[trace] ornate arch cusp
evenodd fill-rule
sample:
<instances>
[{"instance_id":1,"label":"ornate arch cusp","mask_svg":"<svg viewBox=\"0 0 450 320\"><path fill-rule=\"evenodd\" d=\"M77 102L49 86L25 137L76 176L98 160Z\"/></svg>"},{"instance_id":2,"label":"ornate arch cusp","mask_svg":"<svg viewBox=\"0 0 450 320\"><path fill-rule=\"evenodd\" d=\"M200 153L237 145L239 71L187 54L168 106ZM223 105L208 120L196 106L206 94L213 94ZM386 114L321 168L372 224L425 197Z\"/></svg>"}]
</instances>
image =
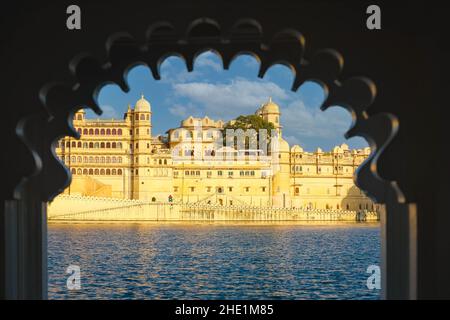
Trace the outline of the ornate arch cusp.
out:
<instances>
[{"instance_id":1,"label":"ornate arch cusp","mask_svg":"<svg viewBox=\"0 0 450 320\"><path fill-rule=\"evenodd\" d=\"M398 122L395 116L386 113L369 116L367 110L373 102L377 94L375 84L366 77L355 77L345 80L339 80L343 67L343 57L333 49L318 50L310 58L305 56L305 40L302 34L296 30L286 29L265 34L261 25L253 19L242 19L224 29L214 19L200 18L191 22L186 26L176 26L167 20L154 23L147 30L145 43L138 43L130 34L120 33L110 36L106 43L107 58L103 63L91 56L81 53L70 62L70 70L75 79L73 84L53 84L44 86L40 93L40 98L50 115L46 131L48 144L47 156L41 153L43 165L37 177L43 181L48 181L41 190L41 199L46 202L52 199L70 184L70 173L54 152L53 143L64 136L78 137L71 120L74 113L79 107L87 107L101 115L101 110L97 103L98 92L105 84L112 83L117 84L124 91L128 92L127 74L130 69L140 63L149 67L155 79L160 79L160 65L167 57L175 55L180 57L185 61L188 71L192 71L196 57L206 50L212 50L218 54L222 61L224 69L228 69L233 59L242 54L252 54L260 63L259 77L263 77L271 66L278 63L288 66L294 74L292 90L296 91L305 81L315 81L323 87L327 95L322 110L334 105L344 106L353 116L353 124L346 134L346 138L361 136L369 142L372 152L368 159L361 165L356 175L356 184L377 202L383 204L386 200L386 188L390 188L396 195L397 201L404 202L402 193L395 182L383 180L377 172L377 162L383 151L396 134L398 129Z\"/></svg>"}]
</instances>

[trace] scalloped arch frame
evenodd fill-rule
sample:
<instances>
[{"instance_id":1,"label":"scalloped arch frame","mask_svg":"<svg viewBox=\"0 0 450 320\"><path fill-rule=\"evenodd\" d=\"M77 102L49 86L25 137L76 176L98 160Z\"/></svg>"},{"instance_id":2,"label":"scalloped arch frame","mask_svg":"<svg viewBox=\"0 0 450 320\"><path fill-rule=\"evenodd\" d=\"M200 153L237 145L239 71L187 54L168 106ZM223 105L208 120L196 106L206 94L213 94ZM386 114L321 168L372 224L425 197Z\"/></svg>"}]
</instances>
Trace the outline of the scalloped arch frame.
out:
<instances>
[{"instance_id":1,"label":"scalloped arch frame","mask_svg":"<svg viewBox=\"0 0 450 320\"><path fill-rule=\"evenodd\" d=\"M222 30L218 22L207 17L194 20L183 30L168 21L159 21L152 24L145 33L145 43L139 43L128 33L115 33L106 40L106 62L101 62L87 54L78 54L69 64L70 71L75 78L74 83L54 83L45 85L39 93L41 101L50 114L48 121L47 138L50 157L43 158L42 165L35 164L39 181L52 181L43 185L40 191L42 201L50 201L67 187L71 182L71 174L65 165L56 156L53 144L65 135L80 138L71 121L73 114L80 108L89 108L98 114L102 113L97 101L99 91L106 84L117 84L123 91L128 92L127 75L130 69L139 64L148 66L155 80L160 80L160 65L168 56L177 56L183 58L189 72L193 70L195 60L203 51L212 50L221 58L224 70L228 69L232 61L239 55L249 54L256 58L260 65L258 76L262 78L270 67L276 64L282 64L289 67L295 76L291 90L296 91L306 81L313 81L321 85L327 97L320 109L324 110L335 105L342 106L352 114L353 123L344 136L348 138L359 136L367 140L371 149L372 153L358 169L355 176L356 185L377 203L385 203L389 194L394 194L398 203L404 203L405 199L396 182L382 179L377 171L377 162L386 147L395 136L399 128L399 122L393 114L383 113L370 116L367 112L377 95L376 85L367 77L353 77L342 81L339 77L344 67L344 59L338 52L332 49L317 50L311 57L305 57L305 37L298 31L286 28L272 35L264 35L262 26L253 19L241 19L235 22L229 30ZM39 153L30 146L31 152L35 155Z\"/></svg>"}]
</instances>

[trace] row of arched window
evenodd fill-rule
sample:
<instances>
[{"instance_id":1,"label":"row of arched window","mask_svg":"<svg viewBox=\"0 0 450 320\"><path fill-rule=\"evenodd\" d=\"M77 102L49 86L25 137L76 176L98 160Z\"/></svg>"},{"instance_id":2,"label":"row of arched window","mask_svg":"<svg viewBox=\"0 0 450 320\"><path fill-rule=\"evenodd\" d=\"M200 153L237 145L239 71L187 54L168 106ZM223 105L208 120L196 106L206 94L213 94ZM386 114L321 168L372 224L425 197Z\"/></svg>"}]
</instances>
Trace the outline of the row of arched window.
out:
<instances>
[{"instance_id":1,"label":"row of arched window","mask_svg":"<svg viewBox=\"0 0 450 320\"><path fill-rule=\"evenodd\" d=\"M113 157L107 156L83 156L85 157L77 156L61 156L61 160L64 162L69 162L69 159L72 164L75 163L122 163L122 157L118 156L111 156Z\"/></svg>"},{"instance_id":2,"label":"row of arched window","mask_svg":"<svg viewBox=\"0 0 450 320\"><path fill-rule=\"evenodd\" d=\"M89 149L96 148L94 149L103 148L122 149L122 142L86 142L76 141L68 142L70 141L63 142L63 141L59 143L58 142L57 147L64 148L86 148L84 149L91 148Z\"/></svg>"},{"instance_id":3,"label":"row of arched window","mask_svg":"<svg viewBox=\"0 0 450 320\"><path fill-rule=\"evenodd\" d=\"M111 129L107 128L107 129L90 128L92 129L83 128L85 129L77 128L76 131L81 135L117 135L121 136L123 133L122 129L114 129L116 128Z\"/></svg>"},{"instance_id":4,"label":"row of arched window","mask_svg":"<svg viewBox=\"0 0 450 320\"><path fill-rule=\"evenodd\" d=\"M123 173L122 169L85 169L77 168L79 169L72 168L70 172L74 175L122 175Z\"/></svg>"},{"instance_id":5,"label":"row of arched window","mask_svg":"<svg viewBox=\"0 0 450 320\"><path fill-rule=\"evenodd\" d=\"M149 122L150 118L150 115L148 114L135 114L135 121L140 120L148 120ZM130 119L132 122L133 118L133 115L130 115Z\"/></svg>"}]
</instances>

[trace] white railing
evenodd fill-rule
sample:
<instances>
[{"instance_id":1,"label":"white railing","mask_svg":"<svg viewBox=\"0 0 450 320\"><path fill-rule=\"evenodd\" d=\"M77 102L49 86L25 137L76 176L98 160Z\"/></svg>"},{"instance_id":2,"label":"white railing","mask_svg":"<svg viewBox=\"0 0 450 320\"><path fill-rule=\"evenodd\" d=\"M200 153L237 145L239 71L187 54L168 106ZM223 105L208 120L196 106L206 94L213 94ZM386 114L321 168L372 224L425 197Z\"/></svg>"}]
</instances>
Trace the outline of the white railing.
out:
<instances>
[{"instance_id":1,"label":"white railing","mask_svg":"<svg viewBox=\"0 0 450 320\"><path fill-rule=\"evenodd\" d=\"M49 205L48 214L49 221L174 221L379 221L379 216L378 212L317 209L311 210L292 208L259 207L244 205L223 206L218 204L190 203L166 203L135 200L74 196L63 195L58 197Z\"/></svg>"}]
</instances>

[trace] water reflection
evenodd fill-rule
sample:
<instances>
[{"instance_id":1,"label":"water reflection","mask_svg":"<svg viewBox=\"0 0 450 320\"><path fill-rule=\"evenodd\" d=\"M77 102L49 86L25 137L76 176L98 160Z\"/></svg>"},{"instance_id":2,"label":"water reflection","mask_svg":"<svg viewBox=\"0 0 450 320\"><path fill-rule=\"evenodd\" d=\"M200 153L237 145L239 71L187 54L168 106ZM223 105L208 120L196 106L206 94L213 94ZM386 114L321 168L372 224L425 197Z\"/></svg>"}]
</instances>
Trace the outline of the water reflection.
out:
<instances>
[{"instance_id":1,"label":"water reflection","mask_svg":"<svg viewBox=\"0 0 450 320\"><path fill-rule=\"evenodd\" d=\"M319 225L303 223L296 225L263 225L195 224L191 225L175 224L155 225L147 224L59 225L49 225L49 299L265 299L378 299L380 292L366 289L367 265L379 263L379 228L377 224L341 224L331 223ZM65 269L71 264L79 265L81 269L81 291L67 291Z\"/></svg>"}]
</instances>

